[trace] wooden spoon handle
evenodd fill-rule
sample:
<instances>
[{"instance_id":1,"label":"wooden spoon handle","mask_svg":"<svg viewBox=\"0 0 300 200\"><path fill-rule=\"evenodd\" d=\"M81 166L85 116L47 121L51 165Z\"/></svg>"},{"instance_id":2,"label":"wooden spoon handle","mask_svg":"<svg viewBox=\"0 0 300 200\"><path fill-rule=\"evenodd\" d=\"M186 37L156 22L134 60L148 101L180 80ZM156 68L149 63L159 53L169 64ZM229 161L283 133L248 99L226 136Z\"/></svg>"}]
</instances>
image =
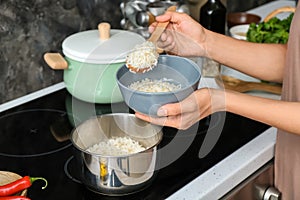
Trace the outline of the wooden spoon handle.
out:
<instances>
[{"instance_id":1,"label":"wooden spoon handle","mask_svg":"<svg viewBox=\"0 0 300 200\"><path fill-rule=\"evenodd\" d=\"M258 91L262 91L271 93L281 95L282 88L281 85L274 85L266 83L258 82L250 82L237 79L229 76L224 76L224 75L222 77L216 76L215 79L216 83L221 87L225 87L223 88L231 90L235 91L240 92Z\"/></svg>"},{"instance_id":2,"label":"wooden spoon handle","mask_svg":"<svg viewBox=\"0 0 300 200\"><path fill-rule=\"evenodd\" d=\"M285 6L287 7L282 7L275 10L270 13L265 17L264 22L268 22L270 19L274 17L278 14L284 12L292 12L294 13L296 9L295 7Z\"/></svg>"},{"instance_id":3,"label":"wooden spoon handle","mask_svg":"<svg viewBox=\"0 0 300 200\"><path fill-rule=\"evenodd\" d=\"M169 21L165 22L159 23L158 24L156 28L148 40L149 41L153 42L153 43L157 42L157 41L160 37L161 35L164 31L167 26L168 26L169 22ZM175 12L176 10L176 6L171 6L166 10L169 11Z\"/></svg>"},{"instance_id":4,"label":"wooden spoon handle","mask_svg":"<svg viewBox=\"0 0 300 200\"><path fill-rule=\"evenodd\" d=\"M256 90L268 92L281 95L282 89L283 88L279 85L275 85L264 83L249 82L248 85L251 89L252 90Z\"/></svg>"}]
</instances>

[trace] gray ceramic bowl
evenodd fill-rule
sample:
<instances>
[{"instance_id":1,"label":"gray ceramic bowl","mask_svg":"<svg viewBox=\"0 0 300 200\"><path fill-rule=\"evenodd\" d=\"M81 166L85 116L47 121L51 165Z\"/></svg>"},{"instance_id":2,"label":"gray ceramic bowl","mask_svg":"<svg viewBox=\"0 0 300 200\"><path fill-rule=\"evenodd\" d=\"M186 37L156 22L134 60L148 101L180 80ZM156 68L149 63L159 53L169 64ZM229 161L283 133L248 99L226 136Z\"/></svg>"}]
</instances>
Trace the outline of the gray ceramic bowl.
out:
<instances>
[{"instance_id":1,"label":"gray ceramic bowl","mask_svg":"<svg viewBox=\"0 0 300 200\"><path fill-rule=\"evenodd\" d=\"M152 70L148 72L141 74L135 74L129 71L124 64L117 72L117 82L121 92L126 104L132 109L139 112L149 115L153 115L155 116L159 107L165 104L178 102L184 99L197 89L200 80L201 74L199 67L197 64L189 59L181 57L168 55L160 55L157 66ZM173 80L177 85L177 83L181 84L181 89L175 91L169 92L144 92L133 90L128 87L131 83L145 79L148 78L154 80L159 80L164 78Z\"/></svg>"}]
</instances>

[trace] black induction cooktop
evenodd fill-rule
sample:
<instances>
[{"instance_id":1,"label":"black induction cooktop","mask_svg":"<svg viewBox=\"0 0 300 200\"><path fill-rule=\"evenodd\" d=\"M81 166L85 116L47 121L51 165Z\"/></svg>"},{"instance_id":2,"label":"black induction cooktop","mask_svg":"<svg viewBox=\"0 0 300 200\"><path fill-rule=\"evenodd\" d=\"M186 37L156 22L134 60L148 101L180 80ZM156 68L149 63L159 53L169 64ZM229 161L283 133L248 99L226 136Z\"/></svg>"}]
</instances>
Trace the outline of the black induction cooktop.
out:
<instances>
[{"instance_id":1,"label":"black induction cooktop","mask_svg":"<svg viewBox=\"0 0 300 200\"><path fill-rule=\"evenodd\" d=\"M73 156L73 147L69 137L74 127L94 115L99 115L107 113L123 112L134 113L124 103L108 104L92 104L73 98L66 90L63 89L0 113L0 170L12 171L19 174L47 178L49 186L44 190L41 189L43 182L36 182L28 189L28 197L34 200L50 200L70 199L75 200L114 199L142 199L157 200L166 198L217 163L267 129L270 126L233 114L224 112L216 113L200 121L188 130L181 131L167 127L163 127L164 136L158 148L163 147L171 142L177 147L164 152L160 157L161 163L171 163L158 170L153 181L143 190L130 195L116 196L108 196L90 191L81 183ZM177 155L175 150L182 146L187 146L186 151ZM177 158L174 162L168 159L176 154ZM207 145L212 137L216 139Z\"/></svg>"}]
</instances>

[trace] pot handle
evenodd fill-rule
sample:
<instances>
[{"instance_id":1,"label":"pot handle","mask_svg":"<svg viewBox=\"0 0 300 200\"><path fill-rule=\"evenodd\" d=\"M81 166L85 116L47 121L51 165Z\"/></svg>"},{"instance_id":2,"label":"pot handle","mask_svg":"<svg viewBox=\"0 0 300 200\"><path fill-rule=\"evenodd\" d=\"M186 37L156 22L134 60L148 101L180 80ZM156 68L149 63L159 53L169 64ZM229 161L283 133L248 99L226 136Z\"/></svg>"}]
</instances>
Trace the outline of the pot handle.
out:
<instances>
[{"instance_id":1,"label":"pot handle","mask_svg":"<svg viewBox=\"0 0 300 200\"><path fill-rule=\"evenodd\" d=\"M44 59L47 64L53 69L57 70L58 69L66 69L68 68L68 64L67 62L60 53L45 53L44 55Z\"/></svg>"},{"instance_id":2,"label":"pot handle","mask_svg":"<svg viewBox=\"0 0 300 200\"><path fill-rule=\"evenodd\" d=\"M152 178L155 170L156 158L156 153L153 153L151 162L148 168L148 170L145 170L144 174L138 177L131 177L126 174L119 168L117 162L116 164L116 160L114 160L114 169L115 174L118 178L121 183L125 185L135 185L143 183L147 181L151 178Z\"/></svg>"},{"instance_id":3,"label":"pot handle","mask_svg":"<svg viewBox=\"0 0 300 200\"><path fill-rule=\"evenodd\" d=\"M99 36L101 40L108 40L110 37L110 31L111 27L109 23L103 22L98 25Z\"/></svg>"}]
</instances>

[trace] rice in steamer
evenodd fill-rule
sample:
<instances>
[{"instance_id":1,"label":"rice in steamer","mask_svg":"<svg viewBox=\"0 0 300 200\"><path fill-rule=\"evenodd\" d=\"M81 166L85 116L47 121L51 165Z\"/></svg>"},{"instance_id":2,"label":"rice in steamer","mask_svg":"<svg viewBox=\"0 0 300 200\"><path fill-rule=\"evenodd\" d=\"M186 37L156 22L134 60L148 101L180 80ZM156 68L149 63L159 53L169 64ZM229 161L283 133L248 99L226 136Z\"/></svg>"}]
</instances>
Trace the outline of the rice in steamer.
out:
<instances>
[{"instance_id":1,"label":"rice in steamer","mask_svg":"<svg viewBox=\"0 0 300 200\"><path fill-rule=\"evenodd\" d=\"M134 114L122 113L114 113L112 114L104 114L88 120L84 122L74 129L71 135L71 140L74 146L75 158L81 182L90 190L99 193L112 196L128 194L137 192L147 187L155 177L157 164L157 147L162 139L162 134L161 127L156 126L141 120L135 117ZM87 149L102 142L106 142L110 139L122 138L122 140L127 137L128 137L137 142L146 149L140 152L127 155L107 156L95 153L91 153Z\"/></svg>"}]
</instances>

